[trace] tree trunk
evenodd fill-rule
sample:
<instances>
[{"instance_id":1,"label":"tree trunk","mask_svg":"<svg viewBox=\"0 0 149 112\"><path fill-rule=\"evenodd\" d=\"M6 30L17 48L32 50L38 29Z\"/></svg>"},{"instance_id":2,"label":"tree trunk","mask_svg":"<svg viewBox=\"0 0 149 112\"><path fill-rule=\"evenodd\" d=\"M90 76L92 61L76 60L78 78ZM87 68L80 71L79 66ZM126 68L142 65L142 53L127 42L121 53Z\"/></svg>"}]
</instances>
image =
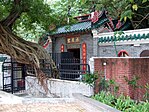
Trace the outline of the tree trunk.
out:
<instances>
[{"instance_id":1,"label":"tree trunk","mask_svg":"<svg viewBox=\"0 0 149 112\"><path fill-rule=\"evenodd\" d=\"M22 12L27 11L26 3L25 5L21 4L21 1L23 0L13 0L13 6L10 12L10 13L4 20L0 21L0 53L9 55L10 56L18 62L21 63L30 65L34 68L35 72L35 74L33 75L37 76L38 80L45 90L47 94L48 90L48 87L45 80L47 80L47 78L46 76L40 68L39 58L40 59L44 59L50 63L51 64L47 66L49 66L52 68L52 72L51 76L55 77L53 78L58 78L59 76L58 71L53 61L50 56L43 47L38 44L27 41L17 36L12 33L12 27L15 23L16 20L21 16Z\"/></svg>"},{"instance_id":2,"label":"tree trunk","mask_svg":"<svg viewBox=\"0 0 149 112\"><path fill-rule=\"evenodd\" d=\"M29 64L34 67L37 71L37 74L34 75L41 75L38 73L41 73L40 68L39 58L40 59L45 59L49 61L47 62L50 62L52 68L52 72L54 76L54 77L58 77L58 74L57 69L53 61L50 56L43 47L38 44L27 41L15 35L6 27L2 26L1 22L0 25L0 53L9 55L10 56L18 62L21 63L25 64Z\"/></svg>"}]
</instances>

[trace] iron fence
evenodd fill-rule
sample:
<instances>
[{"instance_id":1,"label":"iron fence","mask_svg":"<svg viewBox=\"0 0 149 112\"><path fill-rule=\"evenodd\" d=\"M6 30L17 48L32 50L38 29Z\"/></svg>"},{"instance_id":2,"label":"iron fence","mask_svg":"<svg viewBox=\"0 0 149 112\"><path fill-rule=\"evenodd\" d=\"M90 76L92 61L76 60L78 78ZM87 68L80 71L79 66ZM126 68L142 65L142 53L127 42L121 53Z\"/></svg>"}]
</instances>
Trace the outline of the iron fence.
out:
<instances>
[{"instance_id":1,"label":"iron fence","mask_svg":"<svg viewBox=\"0 0 149 112\"><path fill-rule=\"evenodd\" d=\"M25 90L25 76L35 76L35 71L33 67L34 66L29 65L21 64L12 59L8 60L8 58L5 62L4 61L2 65L3 77L3 91L9 92L12 93L18 92L22 90ZM42 59L40 61L41 70L45 73L47 77L52 77L52 71L50 62L46 61L48 60Z\"/></svg>"},{"instance_id":2,"label":"iron fence","mask_svg":"<svg viewBox=\"0 0 149 112\"><path fill-rule=\"evenodd\" d=\"M78 81L83 80L84 76L84 75L89 74L90 74L90 68L88 64L73 63L61 63L59 67L60 75L60 79L69 80L73 80Z\"/></svg>"},{"instance_id":3,"label":"iron fence","mask_svg":"<svg viewBox=\"0 0 149 112\"><path fill-rule=\"evenodd\" d=\"M3 78L3 89L4 91L13 93L17 92L21 90L25 90L25 68L24 70L25 65L24 64L20 64L15 61L11 59L6 61L2 64Z\"/></svg>"}]
</instances>

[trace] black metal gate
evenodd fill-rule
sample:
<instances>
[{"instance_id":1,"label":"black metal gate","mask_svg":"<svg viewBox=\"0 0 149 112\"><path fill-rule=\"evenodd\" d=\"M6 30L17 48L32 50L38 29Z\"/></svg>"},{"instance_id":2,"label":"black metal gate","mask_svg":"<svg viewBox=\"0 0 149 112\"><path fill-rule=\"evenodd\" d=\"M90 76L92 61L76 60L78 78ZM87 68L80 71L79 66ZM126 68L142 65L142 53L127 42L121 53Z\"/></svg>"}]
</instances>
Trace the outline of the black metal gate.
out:
<instances>
[{"instance_id":1,"label":"black metal gate","mask_svg":"<svg viewBox=\"0 0 149 112\"><path fill-rule=\"evenodd\" d=\"M35 72L33 67L29 65L21 64L12 59L6 59L4 63L3 61L2 67L3 73L3 91L9 92L12 93L18 92L24 90L25 90L25 76L35 76ZM40 59L40 64L41 70L45 73L47 77L53 77L51 66L50 62L48 62L48 61L44 59Z\"/></svg>"},{"instance_id":2,"label":"black metal gate","mask_svg":"<svg viewBox=\"0 0 149 112\"><path fill-rule=\"evenodd\" d=\"M60 78L62 79L69 80L79 80L79 81L84 79L84 75L89 74L90 74L90 68L88 64L73 63L61 63L59 67L60 74ZM83 66L87 67L85 68L87 69L83 69Z\"/></svg>"},{"instance_id":3,"label":"black metal gate","mask_svg":"<svg viewBox=\"0 0 149 112\"><path fill-rule=\"evenodd\" d=\"M82 64L82 60L78 58L75 58L73 53L71 52L63 52L61 53L51 53L51 56L57 66L59 70L60 75L60 79L69 80L83 80L83 76L86 74L89 74L90 72L90 66L87 64ZM82 68L87 68L85 69Z\"/></svg>"},{"instance_id":4,"label":"black metal gate","mask_svg":"<svg viewBox=\"0 0 149 112\"><path fill-rule=\"evenodd\" d=\"M2 68L3 72L3 91L4 91L8 92L13 93L17 92L21 90L25 90L25 66L24 64L20 64L11 59L9 60L5 60L7 61L3 62Z\"/></svg>"}]
</instances>

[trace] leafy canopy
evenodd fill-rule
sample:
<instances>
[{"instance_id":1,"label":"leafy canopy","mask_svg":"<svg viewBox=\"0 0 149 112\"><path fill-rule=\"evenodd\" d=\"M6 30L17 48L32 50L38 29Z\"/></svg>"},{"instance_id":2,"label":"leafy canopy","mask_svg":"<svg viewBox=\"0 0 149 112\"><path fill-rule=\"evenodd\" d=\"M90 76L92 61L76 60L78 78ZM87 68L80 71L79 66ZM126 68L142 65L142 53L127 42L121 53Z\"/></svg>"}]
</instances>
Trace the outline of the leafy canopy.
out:
<instances>
[{"instance_id":1,"label":"leafy canopy","mask_svg":"<svg viewBox=\"0 0 149 112\"><path fill-rule=\"evenodd\" d=\"M17 10L19 12L21 12L21 14L17 19L13 25L13 31L19 35L20 37L20 31L22 35L23 31L24 32L41 35L46 30L48 30L50 23L56 23L54 18L53 17L52 13L53 11L47 3L42 0L21 0L20 4L14 7L15 3L14 1L20 1L18 0L0 0L0 21L3 21L10 13L13 9L13 8ZM27 37L27 33L25 36ZM39 30L40 29L42 30Z\"/></svg>"},{"instance_id":2,"label":"leafy canopy","mask_svg":"<svg viewBox=\"0 0 149 112\"><path fill-rule=\"evenodd\" d=\"M149 23L144 22L143 24L143 21L148 19L149 4L149 0L58 0L54 2L49 2L51 1L45 2L48 0L22 0L21 1L19 5L14 8L22 13L21 14L17 19L13 25L13 31L17 34L21 36L28 37L30 37L29 34L34 34L35 36L33 37L37 37L47 30L52 30L57 27L68 24L68 18L69 20L69 24L76 22L73 18L74 16L78 16L80 14L84 14L91 13L94 9L97 10L102 10L104 9L108 11L109 15L113 17L114 19L119 18L126 20L128 18L132 20L133 25L137 28L142 28ZM3 21L10 13L15 4L14 1L20 1L20 0L0 0L0 21ZM145 19L142 21L140 20Z\"/></svg>"},{"instance_id":3,"label":"leafy canopy","mask_svg":"<svg viewBox=\"0 0 149 112\"><path fill-rule=\"evenodd\" d=\"M74 16L78 16L80 14L85 14L90 13L94 10L102 10L104 9L108 11L109 15L115 19L124 19L125 21L129 18L132 22L134 26L134 28L143 28L148 26L147 20L149 19L149 0L66 0L59 0L59 1L54 3L54 9L52 10L56 10L53 12L58 14L57 15L59 14L59 25L63 25L65 23L66 25L66 19L68 15L68 7L71 7L69 12L69 16L74 17ZM63 23L60 21L65 20ZM143 18L143 22L142 20Z\"/></svg>"}]
</instances>

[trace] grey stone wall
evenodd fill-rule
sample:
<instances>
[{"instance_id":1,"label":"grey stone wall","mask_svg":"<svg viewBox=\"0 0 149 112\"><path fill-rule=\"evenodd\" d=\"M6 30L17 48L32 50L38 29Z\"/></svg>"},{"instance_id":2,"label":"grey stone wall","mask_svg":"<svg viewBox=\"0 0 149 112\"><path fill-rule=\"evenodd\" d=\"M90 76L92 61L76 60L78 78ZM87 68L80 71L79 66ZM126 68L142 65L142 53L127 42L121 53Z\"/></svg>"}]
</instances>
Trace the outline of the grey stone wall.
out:
<instances>
[{"instance_id":1,"label":"grey stone wall","mask_svg":"<svg viewBox=\"0 0 149 112\"><path fill-rule=\"evenodd\" d=\"M83 35L81 36L81 42L80 41L81 45L82 45L83 42L85 42L87 46L87 62L88 62L88 60L92 57L92 54L93 54L93 38L92 38L91 34L86 34L86 35ZM82 48L80 49L80 54L82 59ZM81 46L82 47L82 46Z\"/></svg>"},{"instance_id":2,"label":"grey stone wall","mask_svg":"<svg viewBox=\"0 0 149 112\"><path fill-rule=\"evenodd\" d=\"M84 43L85 42L87 46L87 62L91 56L92 58L93 50L93 39L91 35L92 34L83 34L85 35L81 35L80 38L80 43L78 44L66 44L66 37L56 37L56 38L52 40L53 44L52 48L53 46L53 52L58 53L60 53L61 44L64 44L64 51L67 52L67 49L80 48L80 59L82 59L82 43Z\"/></svg>"},{"instance_id":3,"label":"grey stone wall","mask_svg":"<svg viewBox=\"0 0 149 112\"><path fill-rule=\"evenodd\" d=\"M56 39L55 37L55 42L53 46L53 49L54 53L60 53L61 51L60 52L61 48L61 45L64 44L64 50L67 50L66 49L66 45L65 47L66 43L65 38L63 37L57 37ZM65 52L66 52L67 51L65 51Z\"/></svg>"},{"instance_id":4,"label":"grey stone wall","mask_svg":"<svg viewBox=\"0 0 149 112\"><path fill-rule=\"evenodd\" d=\"M93 57L115 57L117 56L116 53L114 46L114 43L107 42L105 43L98 43L99 38L109 37L114 36L114 32L103 33L99 33L99 29L94 29L92 30L93 36ZM120 40L116 42L116 48L118 52L121 50L126 50L131 57L140 57L141 52L145 50L149 50L149 39L145 37L146 38L145 40L141 37L143 39L131 40L126 40L124 41ZM149 28L147 28L145 29L130 30L124 31L123 37L124 36L126 36L126 38L130 35L137 35L135 36L139 35L141 36L148 35L149 31Z\"/></svg>"},{"instance_id":5,"label":"grey stone wall","mask_svg":"<svg viewBox=\"0 0 149 112\"><path fill-rule=\"evenodd\" d=\"M99 55L98 50L98 38L93 38L93 57L97 57Z\"/></svg>"},{"instance_id":6,"label":"grey stone wall","mask_svg":"<svg viewBox=\"0 0 149 112\"><path fill-rule=\"evenodd\" d=\"M117 51L124 50L126 50L131 57L140 57L141 52L145 50L149 50L149 44L141 44L140 46L128 45L117 45L116 47ZM97 54L98 52L98 57L116 57L116 52L114 46L115 45L111 45L107 46L98 46L98 51Z\"/></svg>"},{"instance_id":7,"label":"grey stone wall","mask_svg":"<svg viewBox=\"0 0 149 112\"><path fill-rule=\"evenodd\" d=\"M48 53L52 53L52 43L49 43L48 48L47 46L46 50Z\"/></svg>"},{"instance_id":8,"label":"grey stone wall","mask_svg":"<svg viewBox=\"0 0 149 112\"><path fill-rule=\"evenodd\" d=\"M87 63L91 57L116 57L116 52L114 46L115 45L110 45L102 46L104 45L100 46L98 43L98 38L93 38L91 34L85 34L80 36L80 43L78 44L66 44L66 37L60 37L54 38L53 43L54 44L50 44L47 49L49 51L47 52L52 52L52 48L54 53L60 53L61 44L64 44L64 51L67 52L67 49L80 48L80 59L82 59L82 44L84 41L87 45ZM116 45L116 49L118 53L121 50L126 50L131 57L140 57L141 52L145 50L149 50L149 43L147 44L140 44L140 46L134 46L134 44L132 44L126 45L128 44L122 45Z\"/></svg>"}]
</instances>

